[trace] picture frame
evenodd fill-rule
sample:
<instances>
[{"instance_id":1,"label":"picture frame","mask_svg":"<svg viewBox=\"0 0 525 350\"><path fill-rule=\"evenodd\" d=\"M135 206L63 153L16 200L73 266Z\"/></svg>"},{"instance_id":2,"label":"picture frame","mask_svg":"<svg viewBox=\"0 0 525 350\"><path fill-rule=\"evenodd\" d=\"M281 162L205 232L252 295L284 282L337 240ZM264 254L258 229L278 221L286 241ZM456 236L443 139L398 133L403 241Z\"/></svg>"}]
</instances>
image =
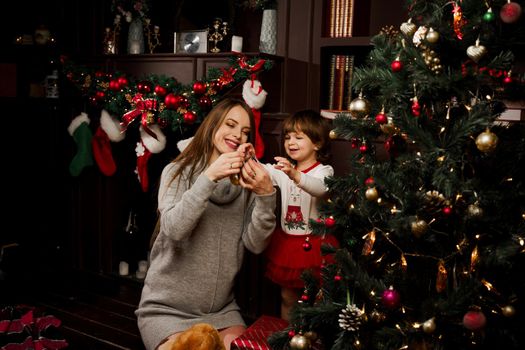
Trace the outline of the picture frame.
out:
<instances>
[{"instance_id":1,"label":"picture frame","mask_svg":"<svg viewBox=\"0 0 525 350\"><path fill-rule=\"evenodd\" d=\"M174 34L174 53L181 54L192 54L207 53L208 49L208 29L202 29L200 30L192 30L176 32Z\"/></svg>"}]
</instances>

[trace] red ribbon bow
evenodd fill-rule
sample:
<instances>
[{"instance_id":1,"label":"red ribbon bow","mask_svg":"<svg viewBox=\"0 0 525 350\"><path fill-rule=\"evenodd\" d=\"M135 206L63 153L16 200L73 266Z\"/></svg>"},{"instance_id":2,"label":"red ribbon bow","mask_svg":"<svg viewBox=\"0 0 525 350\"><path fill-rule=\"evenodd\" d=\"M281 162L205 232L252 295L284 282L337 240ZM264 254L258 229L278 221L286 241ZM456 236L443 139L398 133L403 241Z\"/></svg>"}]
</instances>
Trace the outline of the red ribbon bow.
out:
<instances>
[{"instance_id":1,"label":"red ribbon bow","mask_svg":"<svg viewBox=\"0 0 525 350\"><path fill-rule=\"evenodd\" d=\"M141 114L141 124L146 132L155 139L157 140L157 136L148 126L151 122L149 116L157 111L158 105L158 101L155 99L144 99L142 94L137 93L133 98L133 102L135 106L135 109L128 112L123 115L121 125L123 127L123 131L125 131L130 123L134 121Z\"/></svg>"}]
</instances>

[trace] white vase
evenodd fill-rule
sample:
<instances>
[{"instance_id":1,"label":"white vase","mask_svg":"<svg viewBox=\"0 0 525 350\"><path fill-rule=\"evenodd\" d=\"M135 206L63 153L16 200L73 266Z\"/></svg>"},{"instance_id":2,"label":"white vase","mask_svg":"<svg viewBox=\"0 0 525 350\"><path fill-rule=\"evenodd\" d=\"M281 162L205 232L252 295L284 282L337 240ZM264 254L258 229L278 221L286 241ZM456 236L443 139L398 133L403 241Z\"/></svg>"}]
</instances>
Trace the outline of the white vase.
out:
<instances>
[{"instance_id":1,"label":"white vase","mask_svg":"<svg viewBox=\"0 0 525 350\"><path fill-rule=\"evenodd\" d=\"M265 9L263 12L262 19L260 39L259 49L261 53L276 54L277 38L277 9Z\"/></svg>"},{"instance_id":2,"label":"white vase","mask_svg":"<svg viewBox=\"0 0 525 350\"><path fill-rule=\"evenodd\" d=\"M144 40L143 26L141 18L136 18L132 20L129 26L128 38L127 49L128 54L143 54L145 49Z\"/></svg>"}]
</instances>

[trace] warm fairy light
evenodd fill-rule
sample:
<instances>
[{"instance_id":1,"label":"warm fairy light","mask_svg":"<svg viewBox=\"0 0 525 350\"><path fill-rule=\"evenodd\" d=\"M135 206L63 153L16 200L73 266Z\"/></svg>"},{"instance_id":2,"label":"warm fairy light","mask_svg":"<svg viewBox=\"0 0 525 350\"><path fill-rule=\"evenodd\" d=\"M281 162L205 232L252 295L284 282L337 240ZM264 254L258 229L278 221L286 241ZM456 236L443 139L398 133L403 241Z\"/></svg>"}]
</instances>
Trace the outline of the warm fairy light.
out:
<instances>
[{"instance_id":1,"label":"warm fairy light","mask_svg":"<svg viewBox=\"0 0 525 350\"><path fill-rule=\"evenodd\" d=\"M437 158L437 161L442 162L444 161L445 157L446 156L441 156Z\"/></svg>"},{"instance_id":2,"label":"warm fairy light","mask_svg":"<svg viewBox=\"0 0 525 350\"><path fill-rule=\"evenodd\" d=\"M355 343L356 346L360 346L360 341L358 340L356 340Z\"/></svg>"},{"instance_id":3,"label":"warm fairy light","mask_svg":"<svg viewBox=\"0 0 525 350\"><path fill-rule=\"evenodd\" d=\"M492 98L490 95L486 95L486 97L485 98L490 101Z\"/></svg>"},{"instance_id":4,"label":"warm fairy light","mask_svg":"<svg viewBox=\"0 0 525 350\"><path fill-rule=\"evenodd\" d=\"M476 234L475 237L476 240L479 240L480 239L480 235L478 234Z\"/></svg>"},{"instance_id":5,"label":"warm fairy light","mask_svg":"<svg viewBox=\"0 0 525 350\"><path fill-rule=\"evenodd\" d=\"M420 323L415 322L412 326L413 328L418 329L420 328L422 324Z\"/></svg>"},{"instance_id":6,"label":"warm fairy light","mask_svg":"<svg viewBox=\"0 0 525 350\"><path fill-rule=\"evenodd\" d=\"M454 168L450 168L450 170L449 170L451 173L454 172Z\"/></svg>"},{"instance_id":7,"label":"warm fairy light","mask_svg":"<svg viewBox=\"0 0 525 350\"><path fill-rule=\"evenodd\" d=\"M512 182L513 180L513 178L508 178L503 181L509 182Z\"/></svg>"},{"instance_id":8,"label":"warm fairy light","mask_svg":"<svg viewBox=\"0 0 525 350\"><path fill-rule=\"evenodd\" d=\"M354 209L354 205L352 203L350 206L350 209Z\"/></svg>"},{"instance_id":9,"label":"warm fairy light","mask_svg":"<svg viewBox=\"0 0 525 350\"><path fill-rule=\"evenodd\" d=\"M519 241L520 246L524 246L525 242L523 238L522 237Z\"/></svg>"},{"instance_id":10,"label":"warm fairy light","mask_svg":"<svg viewBox=\"0 0 525 350\"><path fill-rule=\"evenodd\" d=\"M416 156L419 157L421 157L421 153L420 152L416 152Z\"/></svg>"},{"instance_id":11,"label":"warm fairy light","mask_svg":"<svg viewBox=\"0 0 525 350\"><path fill-rule=\"evenodd\" d=\"M447 129L445 127L441 127L440 132L441 133L442 133Z\"/></svg>"},{"instance_id":12,"label":"warm fairy light","mask_svg":"<svg viewBox=\"0 0 525 350\"><path fill-rule=\"evenodd\" d=\"M406 312L405 308L403 307L402 306L401 310L404 315Z\"/></svg>"},{"instance_id":13,"label":"warm fairy light","mask_svg":"<svg viewBox=\"0 0 525 350\"><path fill-rule=\"evenodd\" d=\"M370 293L370 294L372 297L375 296L375 291L372 290Z\"/></svg>"},{"instance_id":14,"label":"warm fairy light","mask_svg":"<svg viewBox=\"0 0 525 350\"><path fill-rule=\"evenodd\" d=\"M400 348L397 350L401 350L408 349L408 345L405 345Z\"/></svg>"},{"instance_id":15,"label":"warm fairy light","mask_svg":"<svg viewBox=\"0 0 525 350\"><path fill-rule=\"evenodd\" d=\"M375 262L377 263L375 264L379 264L383 259L384 255L382 255L382 256L378 258ZM374 252L373 250L371 254L375 253Z\"/></svg>"},{"instance_id":16,"label":"warm fairy light","mask_svg":"<svg viewBox=\"0 0 525 350\"><path fill-rule=\"evenodd\" d=\"M391 214L394 214L398 212L398 211L395 205L391 208L390 212L391 210Z\"/></svg>"},{"instance_id":17,"label":"warm fairy light","mask_svg":"<svg viewBox=\"0 0 525 350\"><path fill-rule=\"evenodd\" d=\"M493 291L494 289L494 288L492 284L484 279L481 280L483 281L481 281L483 285L488 289L486 290Z\"/></svg>"},{"instance_id":18,"label":"warm fairy light","mask_svg":"<svg viewBox=\"0 0 525 350\"><path fill-rule=\"evenodd\" d=\"M402 254L400 260L401 260L401 264L403 271L406 271L407 269L407 261L404 254Z\"/></svg>"},{"instance_id":19,"label":"warm fairy light","mask_svg":"<svg viewBox=\"0 0 525 350\"><path fill-rule=\"evenodd\" d=\"M377 199L377 203L380 204L381 204L382 200L381 196L380 198Z\"/></svg>"},{"instance_id":20,"label":"warm fairy light","mask_svg":"<svg viewBox=\"0 0 525 350\"><path fill-rule=\"evenodd\" d=\"M405 335L405 334L402 329L399 325L400 324L396 324L395 326L401 333L401 334Z\"/></svg>"}]
</instances>

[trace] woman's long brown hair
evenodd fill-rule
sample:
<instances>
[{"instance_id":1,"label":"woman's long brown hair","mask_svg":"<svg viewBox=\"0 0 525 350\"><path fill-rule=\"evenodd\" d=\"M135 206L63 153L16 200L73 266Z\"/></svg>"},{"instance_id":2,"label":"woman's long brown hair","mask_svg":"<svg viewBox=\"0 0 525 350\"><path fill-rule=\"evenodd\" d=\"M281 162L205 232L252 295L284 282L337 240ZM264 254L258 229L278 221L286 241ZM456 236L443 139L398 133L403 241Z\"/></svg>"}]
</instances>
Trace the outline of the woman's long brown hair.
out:
<instances>
[{"instance_id":1,"label":"woman's long brown hair","mask_svg":"<svg viewBox=\"0 0 525 350\"><path fill-rule=\"evenodd\" d=\"M193 139L189 144L173 161L179 163L179 167L175 172L172 181L178 177L181 181L181 175L185 168L189 167L190 169L186 180L190 182L194 175L204 170L207 166L214 149L213 143L215 134L223 122L229 111L236 106L242 107L248 114L250 121L250 133L248 142L254 139L255 131L255 126L254 117L251 108L242 100L229 97L220 101L208 114L196 132Z\"/></svg>"}]
</instances>

